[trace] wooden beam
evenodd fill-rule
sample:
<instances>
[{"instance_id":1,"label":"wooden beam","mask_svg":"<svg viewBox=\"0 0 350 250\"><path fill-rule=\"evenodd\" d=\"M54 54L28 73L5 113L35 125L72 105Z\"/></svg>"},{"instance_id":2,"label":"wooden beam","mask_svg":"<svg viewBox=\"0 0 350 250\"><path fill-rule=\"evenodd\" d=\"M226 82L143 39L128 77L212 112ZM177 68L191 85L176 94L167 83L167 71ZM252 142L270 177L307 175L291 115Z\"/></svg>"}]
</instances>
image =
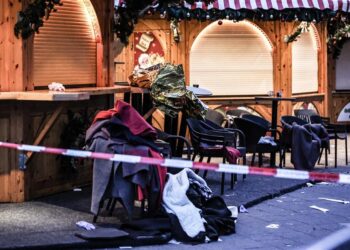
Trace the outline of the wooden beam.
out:
<instances>
[{"instance_id":1,"label":"wooden beam","mask_svg":"<svg viewBox=\"0 0 350 250\"><path fill-rule=\"evenodd\" d=\"M65 103L61 103L56 109L46 123L43 128L40 132L36 139L34 141L33 145L37 146L38 145L41 143L49 131L55 123L56 121L59 117L66 105ZM29 162L32 157L33 153L34 152L29 152L25 155L27 156L26 164Z\"/></svg>"}]
</instances>

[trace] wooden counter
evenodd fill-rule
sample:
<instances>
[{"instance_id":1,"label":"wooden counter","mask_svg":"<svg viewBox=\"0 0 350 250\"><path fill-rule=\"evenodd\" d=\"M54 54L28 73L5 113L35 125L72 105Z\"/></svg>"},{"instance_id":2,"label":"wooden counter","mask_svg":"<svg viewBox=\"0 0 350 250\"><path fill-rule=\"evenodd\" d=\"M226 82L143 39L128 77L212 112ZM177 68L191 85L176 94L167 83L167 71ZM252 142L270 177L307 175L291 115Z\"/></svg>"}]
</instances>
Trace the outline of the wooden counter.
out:
<instances>
[{"instance_id":1,"label":"wooden counter","mask_svg":"<svg viewBox=\"0 0 350 250\"><path fill-rule=\"evenodd\" d=\"M21 92L0 92L0 101L8 100L27 101L72 101L89 100L91 96L98 95L102 95L120 93L130 92L130 86L114 86L112 87L97 87L81 88L67 89L63 92L56 92L44 90Z\"/></svg>"}]
</instances>

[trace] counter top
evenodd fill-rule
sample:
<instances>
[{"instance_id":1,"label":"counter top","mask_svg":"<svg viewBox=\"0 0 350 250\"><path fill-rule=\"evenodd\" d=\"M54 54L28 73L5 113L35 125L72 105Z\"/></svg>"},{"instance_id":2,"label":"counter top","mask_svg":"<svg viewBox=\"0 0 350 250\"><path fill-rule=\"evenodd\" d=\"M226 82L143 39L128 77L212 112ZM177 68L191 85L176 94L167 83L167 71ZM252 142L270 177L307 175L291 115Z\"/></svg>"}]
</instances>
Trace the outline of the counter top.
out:
<instances>
[{"instance_id":1,"label":"counter top","mask_svg":"<svg viewBox=\"0 0 350 250\"><path fill-rule=\"evenodd\" d=\"M74 101L89 100L91 96L98 95L105 95L110 94L130 92L130 86L114 86L112 87L91 87L81 88L67 89L63 92L57 92L45 90L28 91L18 92L0 92L0 101L6 100L29 101Z\"/></svg>"}]
</instances>

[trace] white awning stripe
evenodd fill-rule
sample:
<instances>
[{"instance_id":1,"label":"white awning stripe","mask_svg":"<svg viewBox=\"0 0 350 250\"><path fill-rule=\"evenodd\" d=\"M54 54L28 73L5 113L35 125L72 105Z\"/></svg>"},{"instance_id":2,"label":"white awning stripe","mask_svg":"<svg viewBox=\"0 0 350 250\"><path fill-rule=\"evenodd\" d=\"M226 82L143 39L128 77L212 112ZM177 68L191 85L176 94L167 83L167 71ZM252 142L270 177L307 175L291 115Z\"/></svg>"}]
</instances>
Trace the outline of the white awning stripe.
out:
<instances>
[{"instance_id":1,"label":"white awning stripe","mask_svg":"<svg viewBox=\"0 0 350 250\"><path fill-rule=\"evenodd\" d=\"M280 10L288 8L313 8L322 10L329 9L336 11L339 10L349 12L350 6L350 0L217 0L213 3L207 6L202 2L197 2L192 5L184 1L184 7L190 9L200 9L209 10L215 8L220 10L229 9L252 9L252 10L260 8L267 10L272 8L273 9ZM121 6L125 4L125 0L114 0L115 7Z\"/></svg>"}]
</instances>

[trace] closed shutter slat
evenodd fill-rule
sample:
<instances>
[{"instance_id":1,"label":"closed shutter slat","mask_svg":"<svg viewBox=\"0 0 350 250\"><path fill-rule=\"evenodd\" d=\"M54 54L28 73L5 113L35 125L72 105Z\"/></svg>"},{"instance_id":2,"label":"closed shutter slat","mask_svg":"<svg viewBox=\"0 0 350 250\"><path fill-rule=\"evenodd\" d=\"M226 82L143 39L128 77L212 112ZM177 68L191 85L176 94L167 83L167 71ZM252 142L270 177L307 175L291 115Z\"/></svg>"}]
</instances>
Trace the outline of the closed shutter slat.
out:
<instances>
[{"instance_id":1,"label":"closed shutter slat","mask_svg":"<svg viewBox=\"0 0 350 250\"><path fill-rule=\"evenodd\" d=\"M350 55L350 42L348 41L344 43L344 44L338 59L336 61L336 89L339 90L350 90L350 59L349 61Z\"/></svg>"},{"instance_id":2,"label":"closed shutter slat","mask_svg":"<svg viewBox=\"0 0 350 250\"><path fill-rule=\"evenodd\" d=\"M296 41L292 43L292 92L293 94L313 92L318 92L318 55L317 48L315 45L316 41L314 41L315 35L311 26L310 28L310 32L302 33L300 37Z\"/></svg>"},{"instance_id":3,"label":"closed shutter slat","mask_svg":"<svg viewBox=\"0 0 350 250\"><path fill-rule=\"evenodd\" d=\"M273 90L273 64L271 50L263 34L254 27L253 24L244 21L237 23L224 21L222 25L214 23L201 32L191 50L190 59L190 78L191 84L197 84L201 87L206 88L212 91L214 95L246 95L267 94L268 91Z\"/></svg>"},{"instance_id":4,"label":"closed shutter slat","mask_svg":"<svg viewBox=\"0 0 350 250\"><path fill-rule=\"evenodd\" d=\"M35 35L34 42L34 57L33 76L34 86L46 86L52 82L60 82L65 85L84 84L96 84L96 43L90 21L87 16L84 4L82 0L63 0L63 5L57 7L58 11L51 14L49 19L44 21L44 26L40 29L40 33Z\"/></svg>"}]
</instances>

